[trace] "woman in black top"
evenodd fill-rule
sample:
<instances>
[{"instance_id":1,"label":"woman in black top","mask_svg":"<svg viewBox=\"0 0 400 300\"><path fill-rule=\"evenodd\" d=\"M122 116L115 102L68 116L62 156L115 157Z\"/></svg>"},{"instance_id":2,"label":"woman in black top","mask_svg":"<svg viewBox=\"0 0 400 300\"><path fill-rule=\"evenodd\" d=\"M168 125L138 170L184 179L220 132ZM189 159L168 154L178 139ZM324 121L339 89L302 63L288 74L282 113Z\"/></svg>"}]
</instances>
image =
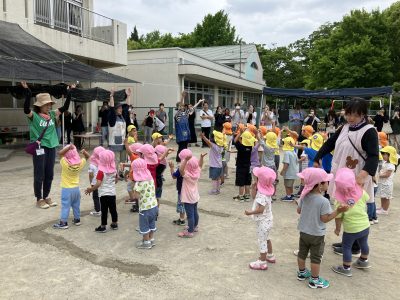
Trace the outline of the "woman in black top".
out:
<instances>
[{"instance_id":1,"label":"woman in black top","mask_svg":"<svg viewBox=\"0 0 400 300\"><path fill-rule=\"evenodd\" d=\"M229 108L225 108L224 113L224 123L226 122L230 122L228 123L232 122L232 119Z\"/></svg>"},{"instance_id":2,"label":"woman in black top","mask_svg":"<svg viewBox=\"0 0 400 300\"><path fill-rule=\"evenodd\" d=\"M188 146L190 147L192 142L193 143L194 143L196 147L199 147L199 145L197 142L197 137L195 129L195 125L196 113L195 109L193 109L193 105L191 104L186 104L184 105L185 109L189 112L188 120L189 124L190 136L190 138Z\"/></svg>"},{"instance_id":3,"label":"woman in black top","mask_svg":"<svg viewBox=\"0 0 400 300\"><path fill-rule=\"evenodd\" d=\"M85 133L85 129L83 121L83 110L81 105L77 105L73 116L72 125L73 134L75 135L79 135ZM78 150L81 150L82 146L82 138L78 137L74 137L74 144Z\"/></svg>"},{"instance_id":4,"label":"woman in black top","mask_svg":"<svg viewBox=\"0 0 400 300\"><path fill-rule=\"evenodd\" d=\"M225 117L223 113L222 109L219 105L216 109L215 115L214 116L215 122L214 126L214 130L222 132L223 126L224 121L225 123Z\"/></svg>"},{"instance_id":5,"label":"woman in black top","mask_svg":"<svg viewBox=\"0 0 400 300\"><path fill-rule=\"evenodd\" d=\"M386 111L384 107L381 107L381 108L377 113L373 119L374 123L374 125L379 133L380 131L381 133L383 126L383 124L388 122L389 120L388 115L387 117Z\"/></svg>"},{"instance_id":6,"label":"woman in black top","mask_svg":"<svg viewBox=\"0 0 400 300\"><path fill-rule=\"evenodd\" d=\"M304 125L308 125L312 126L315 132L318 132L318 123L320 123L321 122L319 118L315 115L315 111L312 109L311 109L309 114L304 120Z\"/></svg>"},{"instance_id":7,"label":"woman in black top","mask_svg":"<svg viewBox=\"0 0 400 300\"><path fill-rule=\"evenodd\" d=\"M329 137L334 133L337 127L338 119L334 109L330 109L326 115L324 120L326 127L326 133L327 133Z\"/></svg>"}]
</instances>

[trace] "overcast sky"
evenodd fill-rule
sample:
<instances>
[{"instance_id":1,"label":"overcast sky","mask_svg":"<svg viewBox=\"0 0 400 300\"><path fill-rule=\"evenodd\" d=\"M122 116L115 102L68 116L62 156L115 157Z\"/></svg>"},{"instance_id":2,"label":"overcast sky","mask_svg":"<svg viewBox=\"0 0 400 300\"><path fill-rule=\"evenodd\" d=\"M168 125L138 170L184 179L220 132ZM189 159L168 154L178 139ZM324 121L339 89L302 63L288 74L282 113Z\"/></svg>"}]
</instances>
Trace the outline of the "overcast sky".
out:
<instances>
[{"instance_id":1,"label":"overcast sky","mask_svg":"<svg viewBox=\"0 0 400 300\"><path fill-rule=\"evenodd\" d=\"M191 32L197 23L201 22L204 16L209 13L213 14L222 8L229 13L231 24L235 26L239 36L248 43L257 43L264 44L268 47L277 46L283 46L307 36L324 23L338 21L351 10L364 8L369 11L378 8L382 10L386 8L396 1L382 0L115 0L111 1L101 0L94 0L94 11L127 24L128 36L136 24L140 35L157 29L164 33L171 32L174 36L180 32L185 33Z\"/></svg>"}]
</instances>

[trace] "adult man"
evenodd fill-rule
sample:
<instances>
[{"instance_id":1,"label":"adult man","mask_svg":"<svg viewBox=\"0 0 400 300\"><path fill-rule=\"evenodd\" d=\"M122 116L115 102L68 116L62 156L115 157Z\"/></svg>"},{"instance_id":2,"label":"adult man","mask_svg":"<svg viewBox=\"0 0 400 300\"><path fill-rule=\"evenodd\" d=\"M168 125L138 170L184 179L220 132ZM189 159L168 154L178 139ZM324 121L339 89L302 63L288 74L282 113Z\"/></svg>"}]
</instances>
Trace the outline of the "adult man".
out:
<instances>
[{"instance_id":1,"label":"adult man","mask_svg":"<svg viewBox=\"0 0 400 300\"><path fill-rule=\"evenodd\" d=\"M165 134L164 129L166 125L167 115L166 111L164 109L164 103L160 103L159 106L159 110L157 110L156 115L156 129L159 133L163 135ZM160 120L161 122L161 123L159 122Z\"/></svg>"},{"instance_id":2,"label":"adult man","mask_svg":"<svg viewBox=\"0 0 400 300\"><path fill-rule=\"evenodd\" d=\"M107 101L103 101L103 104L99 112L99 116L101 119L101 144L99 145L103 146L104 141L108 141L108 118L109 110L108 103Z\"/></svg>"},{"instance_id":3,"label":"adult man","mask_svg":"<svg viewBox=\"0 0 400 300\"><path fill-rule=\"evenodd\" d=\"M203 104L203 108L200 112L200 118L202 119L201 124L201 130L207 138L208 139L210 139L211 126L211 122L214 118L212 111L210 110L208 106L208 102L204 102ZM208 147L204 140L202 142L202 148L207 147Z\"/></svg>"}]
</instances>

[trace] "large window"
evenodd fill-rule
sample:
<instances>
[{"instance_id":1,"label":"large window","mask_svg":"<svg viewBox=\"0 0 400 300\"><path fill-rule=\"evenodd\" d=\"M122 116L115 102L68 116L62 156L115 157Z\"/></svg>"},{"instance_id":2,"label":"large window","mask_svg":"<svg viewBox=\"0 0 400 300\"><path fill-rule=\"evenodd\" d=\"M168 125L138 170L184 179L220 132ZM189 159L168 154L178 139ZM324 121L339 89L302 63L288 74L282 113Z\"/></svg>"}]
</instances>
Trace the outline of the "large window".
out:
<instances>
[{"instance_id":1,"label":"large window","mask_svg":"<svg viewBox=\"0 0 400 300\"><path fill-rule=\"evenodd\" d=\"M219 88L218 93L219 100L218 103L220 106L231 109L234 106L235 102L235 92L236 91L223 88Z\"/></svg>"},{"instance_id":2,"label":"large window","mask_svg":"<svg viewBox=\"0 0 400 300\"><path fill-rule=\"evenodd\" d=\"M247 106L251 104L256 108L261 106L261 94L257 93L245 92L243 94L243 98L244 104L245 102Z\"/></svg>"},{"instance_id":3,"label":"large window","mask_svg":"<svg viewBox=\"0 0 400 300\"><path fill-rule=\"evenodd\" d=\"M208 102L210 107L214 106L213 105L214 95L214 90L212 86L211 85L190 81L185 80L184 83L184 88L186 92L187 90L188 95L189 103L193 105L200 99L204 99Z\"/></svg>"}]
</instances>

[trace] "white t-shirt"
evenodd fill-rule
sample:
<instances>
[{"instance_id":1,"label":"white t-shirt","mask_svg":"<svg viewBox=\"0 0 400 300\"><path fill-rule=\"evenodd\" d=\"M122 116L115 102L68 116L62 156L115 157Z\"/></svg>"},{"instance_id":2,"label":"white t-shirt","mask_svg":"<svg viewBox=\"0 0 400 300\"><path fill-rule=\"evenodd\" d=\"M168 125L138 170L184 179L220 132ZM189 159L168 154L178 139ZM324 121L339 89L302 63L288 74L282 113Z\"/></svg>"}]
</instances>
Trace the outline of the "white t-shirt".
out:
<instances>
[{"instance_id":1,"label":"white t-shirt","mask_svg":"<svg viewBox=\"0 0 400 300\"><path fill-rule=\"evenodd\" d=\"M97 179L102 181L102 183L98 189L99 197L106 196L114 196L116 195L115 184L116 173L114 173L106 174L99 170L97 175L96 177Z\"/></svg>"},{"instance_id":2,"label":"white t-shirt","mask_svg":"<svg viewBox=\"0 0 400 300\"><path fill-rule=\"evenodd\" d=\"M258 112L253 112L252 115L252 119L250 120L250 124L255 125L256 125L257 113ZM246 112L245 116L246 124L247 122L247 121L249 117L250 113L248 112Z\"/></svg>"},{"instance_id":3,"label":"white t-shirt","mask_svg":"<svg viewBox=\"0 0 400 300\"><path fill-rule=\"evenodd\" d=\"M380 184L385 185L389 185L393 184L393 179L395 167L394 165L388 162L384 161L381 168L380 173L381 174L385 173L387 171L391 170L392 172L390 176L386 178L379 178L379 180Z\"/></svg>"},{"instance_id":4,"label":"white t-shirt","mask_svg":"<svg viewBox=\"0 0 400 300\"><path fill-rule=\"evenodd\" d=\"M88 173L92 173L93 174L93 178L91 182L91 185L95 185L97 181L96 176L97 178L98 168L96 165L92 164L89 165Z\"/></svg>"},{"instance_id":5,"label":"white t-shirt","mask_svg":"<svg viewBox=\"0 0 400 300\"><path fill-rule=\"evenodd\" d=\"M270 196L267 196L259 192L257 192L256 196L253 203L252 210L254 210L257 208L258 204L264 206L265 208L262 214L260 214L252 215L252 218L257 221L266 220L272 221L273 219L271 203L272 200Z\"/></svg>"},{"instance_id":6,"label":"white t-shirt","mask_svg":"<svg viewBox=\"0 0 400 300\"><path fill-rule=\"evenodd\" d=\"M211 119L201 119L201 126L202 127L211 127ZM213 117L213 114L211 110L207 110L207 112L206 112L203 110L201 110L199 115L200 117L201 118L203 116L209 116Z\"/></svg>"}]
</instances>

